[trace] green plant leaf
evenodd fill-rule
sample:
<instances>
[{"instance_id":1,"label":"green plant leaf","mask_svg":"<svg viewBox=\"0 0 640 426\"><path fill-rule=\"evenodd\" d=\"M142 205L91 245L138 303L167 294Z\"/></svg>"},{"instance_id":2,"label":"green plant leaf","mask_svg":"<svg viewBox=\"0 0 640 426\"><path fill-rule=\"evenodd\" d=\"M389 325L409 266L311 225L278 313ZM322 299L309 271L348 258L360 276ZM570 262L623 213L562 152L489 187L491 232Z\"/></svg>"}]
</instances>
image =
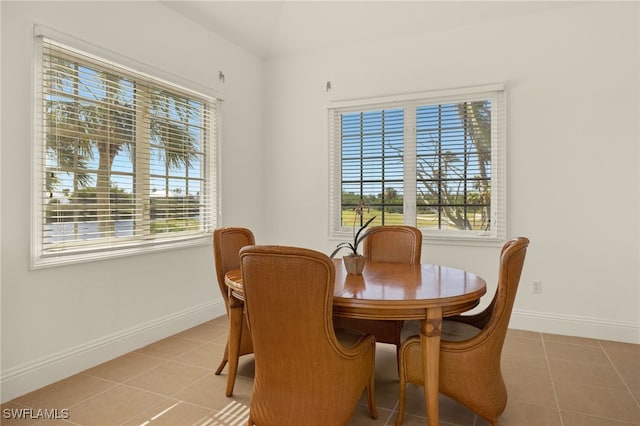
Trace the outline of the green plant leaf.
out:
<instances>
[{"instance_id":1,"label":"green plant leaf","mask_svg":"<svg viewBox=\"0 0 640 426\"><path fill-rule=\"evenodd\" d=\"M361 241L365 239L368 233L362 234L363 230L377 217L375 216L368 220L365 224L361 226L355 235L353 243L346 242L342 242L338 244L335 250L331 253L330 258L333 258L341 249L345 248L349 248L354 256L358 256L358 247Z\"/></svg>"}]
</instances>

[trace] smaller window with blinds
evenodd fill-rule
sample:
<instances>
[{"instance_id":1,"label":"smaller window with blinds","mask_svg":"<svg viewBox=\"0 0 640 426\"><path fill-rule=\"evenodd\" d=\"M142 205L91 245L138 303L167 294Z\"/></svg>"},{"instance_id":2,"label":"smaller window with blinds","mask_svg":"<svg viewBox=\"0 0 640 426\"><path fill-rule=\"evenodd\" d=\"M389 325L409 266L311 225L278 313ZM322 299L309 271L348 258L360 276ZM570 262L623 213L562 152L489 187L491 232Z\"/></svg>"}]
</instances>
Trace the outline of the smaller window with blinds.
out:
<instances>
[{"instance_id":1,"label":"smaller window with blinds","mask_svg":"<svg viewBox=\"0 0 640 426\"><path fill-rule=\"evenodd\" d=\"M367 206L369 216L377 216L373 225L407 224L419 227L430 240L501 241L505 234L505 141L504 86L499 84L487 86L366 100L337 102L329 108L329 134L331 166L330 203L331 236L343 238L353 224L354 212L361 205Z\"/></svg>"},{"instance_id":2,"label":"smaller window with blinds","mask_svg":"<svg viewBox=\"0 0 640 426\"><path fill-rule=\"evenodd\" d=\"M42 52L39 56L35 171L37 184L35 201L33 266L37 267L123 255L150 249L188 245L208 238L215 225L216 185L215 162L217 99L201 94L133 70L44 37L37 37Z\"/></svg>"}]
</instances>

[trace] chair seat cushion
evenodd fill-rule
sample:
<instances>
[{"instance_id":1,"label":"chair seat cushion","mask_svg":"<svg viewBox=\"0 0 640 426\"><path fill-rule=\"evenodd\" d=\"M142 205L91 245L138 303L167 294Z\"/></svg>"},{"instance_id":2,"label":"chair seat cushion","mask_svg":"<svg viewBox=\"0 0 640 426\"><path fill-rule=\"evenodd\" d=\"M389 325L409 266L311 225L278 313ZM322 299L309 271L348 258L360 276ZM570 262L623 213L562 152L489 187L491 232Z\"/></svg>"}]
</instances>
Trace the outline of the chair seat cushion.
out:
<instances>
[{"instance_id":1,"label":"chair seat cushion","mask_svg":"<svg viewBox=\"0 0 640 426\"><path fill-rule=\"evenodd\" d=\"M481 332L481 329L466 323L456 321L444 320L443 323L443 328L442 339L449 341L462 341L467 340L475 336Z\"/></svg>"},{"instance_id":2,"label":"chair seat cushion","mask_svg":"<svg viewBox=\"0 0 640 426\"><path fill-rule=\"evenodd\" d=\"M465 323L445 319L443 322L443 326L441 338L442 340L451 341L461 341L469 339L480 333L481 329ZM420 334L419 327L419 321L415 320L406 321L403 328L401 337L403 342L409 338L409 337Z\"/></svg>"},{"instance_id":3,"label":"chair seat cushion","mask_svg":"<svg viewBox=\"0 0 640 426\"><path fill-rule=\"evenodd\" d=\"M335 332L337 339L344 348L349 348L355 345L365 334L357 330L345 328L335 328Z\"/></svg>"}]
</instances>

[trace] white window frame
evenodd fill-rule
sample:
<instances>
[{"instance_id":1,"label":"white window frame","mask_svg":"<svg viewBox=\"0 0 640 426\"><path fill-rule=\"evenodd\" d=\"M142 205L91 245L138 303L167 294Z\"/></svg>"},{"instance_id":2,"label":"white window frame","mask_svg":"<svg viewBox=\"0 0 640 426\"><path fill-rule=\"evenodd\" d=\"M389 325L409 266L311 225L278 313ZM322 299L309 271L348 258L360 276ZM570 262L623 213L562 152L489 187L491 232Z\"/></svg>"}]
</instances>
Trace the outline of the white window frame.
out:
<instances>
[{"instance_id":1,"label":"white window frame","mask_svg":"<svg viewBox=\"0 0 640 426\"><path fill-rule=\"evenodd\" d=\"M506 86L503 82L485 85L383 97L332 101L327 108L328 117L329 161L329 238L343 240L352 236L353 227L341 225L342 181L342 152L340 131L340 114L347 112L361 112L395 108L405 108L404 131L403 221L405 225L416 226L416 198L417 194L416 173L416 135L415 110L417 106L452 103L488 99L492 100L491 179L491 228L487 231L474 231L421 228L425 241L432 243L470 245L500 245L505 239L507 234L506 187L507 182L506 167Z\"/></svg>"},{"instance_id":2,"label":"white window frame","mask_svg":"<svg viewBox=\"0 0 640 426\"><path fill-rule=\"evenodd\" d=\"M219 222L219 193L218 184L219 176L218 149L220 134L220 111L222 100L219 94L210 89L95 46L49 28L37 25L34 28L34 43L33 116L32 195L31 268L35 269L159 251L211 244L211 232ZM208 111L212 116L205 130L208 134L203 153L204 163L200 166L204 175L200 195L205 202L201 206L202 218L199 230L159 234L155 238L145 231L143 235L123 238L113 238L109 244L73 243L62 247L57 251L45 250L43 223L45 219L45 160L46 156L43 103L43 47L45 39L87 57L111 64L115 67L133 75L152 81L159 86L205 101L214 103L216 111ZM135 160L137 170L149 171L148 167ZM148 198L146 204L142 209L149 210ZM147 140L143 145L149 146L151 141ZM135 177L137 183L140 177Z\"/></svg>"}]
</instances>

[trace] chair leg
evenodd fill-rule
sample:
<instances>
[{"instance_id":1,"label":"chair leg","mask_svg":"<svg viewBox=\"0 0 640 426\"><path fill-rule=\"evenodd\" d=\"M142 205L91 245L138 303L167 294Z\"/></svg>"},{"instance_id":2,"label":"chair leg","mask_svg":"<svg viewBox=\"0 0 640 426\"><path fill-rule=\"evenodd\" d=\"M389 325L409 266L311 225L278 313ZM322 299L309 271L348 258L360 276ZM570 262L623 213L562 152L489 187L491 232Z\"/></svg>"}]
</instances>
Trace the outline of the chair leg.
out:
<instances>
[{"instance_id":1,"label":"chair leg","mask_svg":"<svg viewBox=\"0 0 640 426\"><path fill-rule=\"evenodd\" d=\"M225 358L223 358L220 363L216 371L215 370L215 375L220 375L222 372L227 363L227 359Z\"/></svg>"},{"instance_id":2,"label":"chair leg","mask_svg":"<svg viewBox=\"0 0 640 426\"><path fill-rule=\"evenodd\" d=\"M240 301L239 303L230 303L229 308L230 328L228 342L228 360L229 364L226 391L226 396L232 396L237 372L241 340L242 338L243 305Z\"/></svg>"},{"instance_id":3,"label":"chair leg","mask_svg":"<svg viewBox=\"0 0 640 426\"><path fill-rule=\"evenodd\" d=\"M377 409L375 401L375 378L374 374L372 374L367 387L367 400L371 418L376 419L378 418Z\"/></svg>"},{"instance_id":4,"label":"chair leg","mask_svg":"<svg viewBox=\"0 0 640 426\"><path fill-rule=\"evenodd\" d=\"M404 403L405 395L407 388L406 383L401 383L400 386L400 402L398 405L398 416L396 419L396 426L400 426L404 417Z\"/></svg>"},{"instance_id":5,"label":"chair leg","mask_svg":"<svg viewBox=\"0 0 640 426\"><path fill-rule=\"evenodd\" d=\"M227 341L224 352L223 357L216 371L215 370L215 375L220 375L222 372L228 361L228 357L229 347L228 349L229 343L227 338Z\"/></svg>"},{"instance_id":6,"label":"chair leg","mask_svg":"<svg viewBox=\"0 0 640 426\"><path fill-rule=\"evenodd\" d=\"M401 378L399 397L399 401L398 412L396 422L396 426L401 426L402 422L403 422L403 418L405 407L405 398L406 388L406 384Z\"/></svg>"},{"instance_id":7,"label":"chair leg","mask_svg":"<svg viewBox=\"0 0 640 426\"><path fill-rule=\"evenodd\" d=\"M402 363L402 358L400 355L401 347L397 345L398 365L397 363L399 374L399 397L398 412L396 422L396 426L401 426L403 419L405 407L406 390L406 386L407 382L405 374L405 367Z\"/></svg>"}]
</instances>

